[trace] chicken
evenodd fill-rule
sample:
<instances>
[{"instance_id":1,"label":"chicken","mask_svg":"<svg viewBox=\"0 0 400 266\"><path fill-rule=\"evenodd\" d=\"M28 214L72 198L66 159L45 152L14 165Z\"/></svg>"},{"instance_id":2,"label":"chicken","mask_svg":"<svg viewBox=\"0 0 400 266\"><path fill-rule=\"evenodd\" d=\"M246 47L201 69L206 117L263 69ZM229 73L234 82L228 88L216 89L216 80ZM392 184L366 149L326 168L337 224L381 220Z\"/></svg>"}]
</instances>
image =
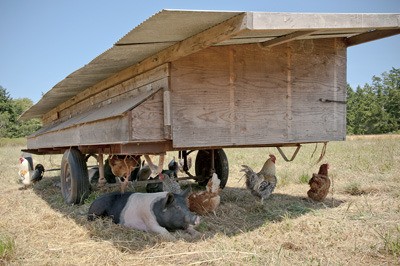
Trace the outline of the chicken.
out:
<instances>
[{"instance_id":1,"label":"chicken","mask_svg":"<svg viewBox=\"0 0 400 266\"><path fill-rule=\"evenodd\" d=\"M316 201L323 201L326 197L329 191L330 185L330 179L328 178L328 174L329 164L322 164L319 169L319 170L318 174L313 173L312 177L309 181L310 189L307 193L308 197Z\"/></svg>"},{"instance_id":2,"label":"chicken","mask_svg":"<svg viewBox=\"0 0 400 266\"><path fill-rule=\"evenodd\" d=\"M188 197L189 203L189 209L194 212L200 215L204 215L213 212L215 216L215 211L220 203L220 196L219 194L221 190L220 185L220 180L215 172L212 177L208 182L205 191L198 192L194 192Z\"/></svg>"},{"instance_id":3,"label":"chicken","mask_svg":"<svg viewBox=\"0 0 400 266\"><path fill-rule=\"evenodd\" d=\"M138 175L137 180L139 181L143 181L148 180L151 174L151 170L149 166L150 165L145 165L143 164L138 173Z\"/></svg>"},{"instance_id":4,"label":"chicken","mask_svg":"<svg viewBox=\"0 0 400 266\"><path fill-rule=\"evenodd\" d=\"M140 166L140 155L136 156L132 156L126 155L127 156L119 155L111 155L108 159L111 170L114 175L121 178L121 192L124 193L129 183L129 178L131 174L132 171L139 166Z\"/></svg>"},{"instance_id":5,"label":"chicken","mask_svg":"<svg viewBox=\"0 0 400 266\"><path fill-rule=\"evenodd\" d=\"M261 203L270 196L273 192L275 188L277 183L275 163L276 159L275 155L269 155L270 158L265 162L260 172L256 173L249 167L245 165L242 165L243 169L242 168L241 172L245 172L246 182L246 186L251 192L251 194L261 199Z\"/></svg>"},{"instance_id":6,"label":"chicken","mask_svg":"<svg viewBox=\"0 0 400 266\"><path fill-rule=\"evenodd\" d=\"M173 159L169 162L168 167L169 170L174 172L177 176L178 171L180 170L180 166L178 162L177 163L174 156Z\"/></svg>"},{"instance_id":7,"label":"chicken","mask_svg":"<svg viewBox=\"0 0 400 266\"><path fill-rule=\"evenodd\" d=\"M185 171L185 167L184 158L179 159L178 164L178 168L181 173L185 173L187 171L191 169L192 163L192 159L193 158L189 157L187 159L187 166L186 164L187 169Z\"/></svg>"},{"instance_id":8,"label":"chicken","mask_svg":"<svg viewBox=\"0 0 400 266\"><path fill-rule=\"evenodd\" d=\"M170 173L167 171L162 171L164 172L160 174L159 177L160 180L164 182L162 183L163 189L162 187L163 191L167 192L171 192L175 194L181 194L182 192L182 190L178 182L174 179L174 175Z\"/></svg>"},{"instance_id":9,"label":"chicken","mask_svg":"<svg viewBox=\"0 0 400 266\"><path fill-rule=\"evenodd\" d=\"M30 157L26 158L24 157L20 157L19 162L20 162L18 174L19 174L20 180L25 187L37 182L41 180L44 174L45 169L43 168L45 167L41 164L36 164L34 171L32 168L32 160L28 160L32 158Z\"/></svg>"},{"instance_id":10,"label":"chicken","mask_svg":"<svg viewBox=\"0 0 400 266\"><path fill-rule=\"evenodd\" d=\"M151 177L151 170L149 165L142 166L143 171L142 173L143 177L147 176L148 180L159 180L163 182L154 182L146 184L146 191L149 193L161 192L163 191L178 194L183 193L179 183L174 179L177 178L177 173L179 169L178 164L175 160L175 158L173 158L168 165L169 170L162 170L156 177Z\"/></svg>"}]
</instances>

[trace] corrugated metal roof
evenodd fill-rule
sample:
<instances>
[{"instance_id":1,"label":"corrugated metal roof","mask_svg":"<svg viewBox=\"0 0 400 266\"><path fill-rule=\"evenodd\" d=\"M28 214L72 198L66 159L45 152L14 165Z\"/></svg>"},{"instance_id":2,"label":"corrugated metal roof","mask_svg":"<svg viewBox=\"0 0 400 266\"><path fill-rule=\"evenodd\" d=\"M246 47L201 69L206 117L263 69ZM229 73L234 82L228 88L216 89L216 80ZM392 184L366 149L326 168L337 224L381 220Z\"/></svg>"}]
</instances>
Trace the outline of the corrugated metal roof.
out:
<instances>
[{"instance_id":1,"label":"corrugated metal roof","mask_svg":"<svg viewBox=\"0 0 400 266\"><path fill-rule=\"evenodd\" d=\"M296 39L343 37L349 37L375 30L400 29L400 14L312 14L249 12L207 11L163 10L136 27L117 42L114 46L97 57L88 64L72 73L46 93L38 103L33 106L22 115L22 119L40 117L59 105L88 88L145 59L156 54L166 48L204 31L240 14L246 14L247 24L244 30L228 39L216 44L221 45L238 44L264 42L287 35L300 30L316 30L311 34L306 34Z\"/></svg>"}]
</instances>

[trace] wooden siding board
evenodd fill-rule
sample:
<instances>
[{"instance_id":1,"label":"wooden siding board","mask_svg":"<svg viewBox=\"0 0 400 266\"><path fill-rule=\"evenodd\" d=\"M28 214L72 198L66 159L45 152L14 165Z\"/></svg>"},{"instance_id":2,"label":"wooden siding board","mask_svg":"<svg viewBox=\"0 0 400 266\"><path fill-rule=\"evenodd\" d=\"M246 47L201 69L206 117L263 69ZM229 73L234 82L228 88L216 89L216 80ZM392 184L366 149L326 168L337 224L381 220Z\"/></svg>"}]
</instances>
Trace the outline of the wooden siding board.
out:
<instances>
[{"instance_id":1,"label":"wooden siding board","mask_svg":"<svg viewBox=\"0 0 400 266\"><path fill-rule=\"evenodd\" d=\"M310 40L304 40L290 46L292 54L292 74L293 78L292 83L292 139L296 139L302 136L308 139L320 138L329 140L330 138L337 139L338 136L342 137L342 131L338 131L344 121L338 118L345 117L345 105L338 103L325 103L320 101L320 99L327 99L337 101L345 101L346 87L338 79L345 79L344 73L337 73L336 60L337 54L334 39L325 39L320 41Z\"/></svg>"},{"instance_id":2,"label":"wooden siding board","mask_svg":"<svg viewBox=\"0 0 400 266\"><path fill-rule=\"evenodd\" d=\"M229 131L229 88L229 66L227 49L220 49L211 48L199 52L194 56L189 56L177 61L173 62L171 68L171 90L172 122L174 145L180 146L186 144L197 146L203 143L216 141L219 143L228 144L225 139ZM209 131L215 132L213 133L214 140L209 140ZM212 64L212 69L207 70L208 61ZM181 139L181 137L188 137L188 139Z\"/></svg>"},{"instance_id":3,"label":"wooden siding board","mask_svg":"<svg viewBox=\"0 0 400 266\"><path fill-rule=\"evenodd\" d=\"M127 115L106 120L98 121L56 131L48 132L42 135L34 137L29 137L27 145L27 149L40 149L58 147L67 147L85 145L94 145L118 143L125 142L128 138L128 122Z\"/></svg>"},{"instance_id":4,"label":"wooden siding board","mask_svg":"<svg viewBox=\"0 0 400 266\"><path fill-rule=\"evenodd\" d=\"M256 44L225 47L213 47L173 62L171 69L171 95L173 123L172 127L174 147L244 146L302 142L324 141L342 139L345 134L344 126L345 120L345 105L338 103L323 103L318 100L322 98L344 101L345 93L345 46L336 47L337 39L297 41L271 48L262 48Z\"/></svg>"},{"instance_id":5,"label":"wooden siding board","mask_svg":"<svg viewBox=\"0 0 400 266\"><path fill-rule=\"evenodd\" d=\"M132 110L130 115L131 119L130 138L131 141L160 141L164 140L164 130L163 95L163 91L160 90L142 104L138 106Z\"/></svg>"},{"instance_id":6,"label":"wooden siding board","mask_svg":"<svg viewBox=\"0 0 400 266\"><path fill-rule=\"evenodd\" d=\"M261 48L257 45L248 45L250 46L237 47L235 62L235 74L237 78L236 82L237 86L235 92L236 108L238 116L236 120L237 126L236 136L234 136L235 143L242 144L246 143L251 145L262 143L269 141L282 142L285 138L286 128L280 125L285 121L286 81L286 57L281 54L285 52L281 48L273 50L266 48Z\"/></svg>"}]
</instances>

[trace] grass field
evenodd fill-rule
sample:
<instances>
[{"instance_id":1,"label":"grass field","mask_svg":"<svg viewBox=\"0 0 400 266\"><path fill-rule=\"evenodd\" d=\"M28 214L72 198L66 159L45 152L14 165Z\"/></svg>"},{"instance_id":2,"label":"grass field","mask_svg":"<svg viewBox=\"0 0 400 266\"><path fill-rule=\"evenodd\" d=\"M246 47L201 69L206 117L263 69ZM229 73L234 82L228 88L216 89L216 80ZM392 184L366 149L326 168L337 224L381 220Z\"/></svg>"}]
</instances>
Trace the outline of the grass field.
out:
<instances>
[{"instance_id":1,"label":"grass field","mask_svg":"<svg viewBox=\"0 0 400 266\"><path fill-rule=\"evenodd\" d=\"M221 193L221 204L215 215L203 216L198 229L202 237L193 238L184 232L173 233L177 240L173 242L167 241L156 235L122 227L107 220L86 221L86 213L92 200L102 192L94 191L84 205L68 206L63 203L60 189L55 185L59 180L59 172L46 172L44 179L32 188L20 191L17 181L17 164L23 142L0 141L0 264L21 265L194 265L200 264L226 265L400 265L400 134L391 136L349 137L345 142L332 142L328 144L326 154L322 161L330 164L331 191L323 203L315 203L307 198L308 180L313 172L317 172L319 165L315 164L321 152L322 145L304 145L294 161L290 163L285 162L275 148L226 149L230 167L230 174L227 186ZM258 171L270 153L277 155L277 167L278 185L272 197L261 205L244 187L244 180L240 171L240 164L246 164ZM35 156L36 162L44 164L46 169L59 167L61 155ZM289 155L293 150L286 147L286 151Z\"/></svg>"}]
</instances>

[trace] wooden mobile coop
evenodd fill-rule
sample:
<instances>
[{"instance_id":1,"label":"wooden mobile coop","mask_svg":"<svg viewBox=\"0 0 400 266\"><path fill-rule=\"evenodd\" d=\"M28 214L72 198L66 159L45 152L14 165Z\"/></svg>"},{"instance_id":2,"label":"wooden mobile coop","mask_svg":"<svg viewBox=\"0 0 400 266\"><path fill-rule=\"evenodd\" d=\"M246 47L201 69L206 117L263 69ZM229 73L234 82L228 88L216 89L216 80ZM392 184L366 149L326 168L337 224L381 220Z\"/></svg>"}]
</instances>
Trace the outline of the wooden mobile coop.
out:
<instances>
[{"instance_id":1,"label":"wooden mobile coop","mask_svg":"<svg viewBox=\"0 0 400 266\"><path fill-rule=\"evenodd\" d=\"M215 170L225 186L228 175L228 164L223 148L236 147L268 147L299 146L303 143L314 143L344 140L346 135L346 55L347 47L400 33L400 14L337 14L193 11L163 10L133 29L108 50L83 67L72 73L46 93L41 100L22 115L22 119L41 118L44 126L28 138L26 151L36 154L64 154L61 174L63 195L67 203L79 203L89 192L86 162L82 161L83 155L97 154L102 174L103 154L132 155L163 154L168 151L179 151L184 158L192 151L198 150L193 178L200 182L206 181Z\"/></svg>"}]
</instances>

